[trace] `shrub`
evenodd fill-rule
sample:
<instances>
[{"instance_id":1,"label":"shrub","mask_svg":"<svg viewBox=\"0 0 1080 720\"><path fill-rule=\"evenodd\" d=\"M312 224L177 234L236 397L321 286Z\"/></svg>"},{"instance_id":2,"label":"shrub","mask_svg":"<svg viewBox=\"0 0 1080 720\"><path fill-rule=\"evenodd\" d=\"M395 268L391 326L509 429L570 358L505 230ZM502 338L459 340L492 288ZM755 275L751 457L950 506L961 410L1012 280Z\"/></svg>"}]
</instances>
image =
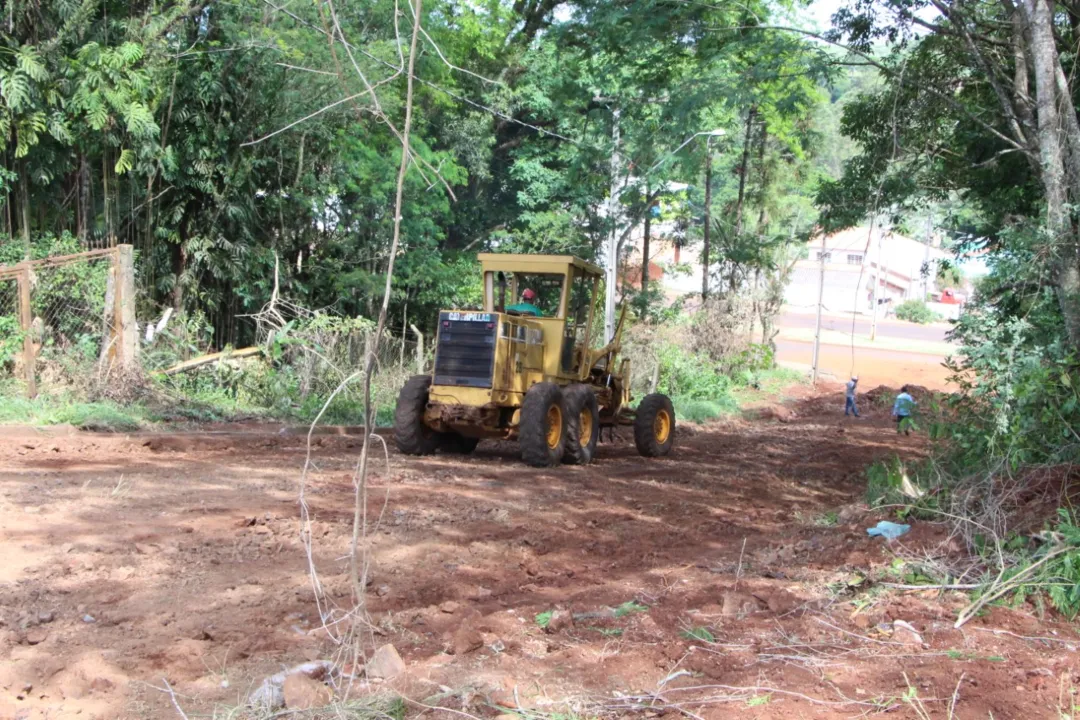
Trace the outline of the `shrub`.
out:
<instances>
[{"instance_id":1,"label":"shrub","mask_svg":"<svg viewBox=\"0 0 1080 720\"><path fill-rule=\"evenodd\" d=\"M685 400L677 397L673 401L677 418L682 421L701 423L734 413L738 410L738 404L732 396L727 396L718 401L706 400Z\"/></svg>"},{"instance_id":2,"label":"shrub","mask_svg":"<svg viewBox=\"0 0 1080 720\"><path fill-rule=\"evenodd\" d=\"M933 311L922 300L908 300L896 306L895 314L898 319L919 324L927 324L941 319L941 316Z\"/></svg>"}]
</instances>

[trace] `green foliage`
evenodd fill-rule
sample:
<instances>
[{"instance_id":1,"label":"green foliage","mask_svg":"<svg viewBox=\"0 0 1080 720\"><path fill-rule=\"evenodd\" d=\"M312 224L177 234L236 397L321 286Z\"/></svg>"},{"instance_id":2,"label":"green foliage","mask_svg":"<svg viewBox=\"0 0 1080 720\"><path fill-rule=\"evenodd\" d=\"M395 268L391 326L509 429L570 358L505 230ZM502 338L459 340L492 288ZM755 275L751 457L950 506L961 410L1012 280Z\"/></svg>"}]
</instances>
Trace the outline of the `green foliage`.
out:
<instances>
[{"instance_id":1,"label":"green foliage","mask_svg":"<svg viewBox=\"0 0 1080 720\"><path fill-rule=\"evenodd\" d=\"M12 150L0 171L0 187L10 203L5 231L18 239L68 231L85 247L123 240L139 247L138 276L146 310L168 305L213 319L212 348L249 345L258 332L248 317L267 304L275 284L306 308L331 308L341 316L374 317L387 271L400 147L390 123L400 128L406 80L396 69L400 48L396 5L385 1L340 6L356 68L321 35L327 10L320 2L278 12L255 0L213 6L125 4L107 0L103 7L60 2L12 6L0 47L0 146ZM430 331L438 308L478 304L477 250L573 253L592 260L613 230L609 202L620 204L627 223L641 219L650 195L670 181L691 185L680 210L685 244L700 240L705 143L684 141L705 128L725 128L732 144L714 144L713 218L729 215L738 182L732 163L752 119L744 231L718 251L717 268L737 265L740 278L775 267L777 241L813 227L815 213L808 200L818 177L812 118L834 77L834 58L793 34L719 32L745 23L746 12L764 22L777 8L757 0L743 6L634 3L622 7L590 2L484 5L435 2L424 5L424 31L441 51L418 57L412 145L390 314L396 336L406 332L405 322ZM377 86L383 116L373 110L356 69ZM649 173L625 172L611 166L616 153L626 169L657 167ZM327 98L351 96L356 100L327 106Z\"/></svg>"},{"instance_id":2,"label":"green foliage","mask_svg":"<svg viewBox=\"0 0 1080 720\"><path fill-rule=\"evenodd\" d=\"M1018 228L1007 235L1013 251L994 260L982 289L956 324L952 334L962 348L948 363L959 391L949 407L965 421L944 423L934 428L934 434L951 445L956 468L1006 459L1010 469L1032 464L1065 462L1075 457L1075 429L1080 426L1080 395L1076 384L1080 381L1075 351L1067 340L1056 295L1048 288L1035 289L1029 283L1041 274L1037 259L1042 234Z\"/></svg>"},{"instance_id":3,"label":"green foliage","mask_svg":"<svg viewBox=\"0 0 1080 720\"><path fill-rule=\"evenodd\" d=\"M8 384L0 387L0 424L60 425L69 424L81 429L103 431L132 431L155 419L156 415L140 405L120 405L110 402L86 402L76 397L62 396L40 396L32 400L26 398L20 388Z\"/></svg>"},{"instance_id":4,"label":"green foliage","mask_svg":"<svg viewBox=\"0 0 1080 720\"><path fill-rule=\"evenodd\" d=\"M918 300L907 300L895 306L895 314L898 319L919 324L926 324L940 320L940 316L929 308L924 301Z\"/></svg>"},{"instance_id":5,"label":"green foliage","mask_svg":"<svg viewBox=\"0 0 1080 720\"><path fill-rule=\"evenodd\" d=\"M537 626L541 628L547 628L554 614L554 610L549 610L537 614L534 619Z\"/></svg>"},{"instance_id":6,"label":"green foliage","mask_svg":"<svg viewBox=\"0 0 1080 720\"><path fill-rule=\"evenodd\" d=\"M681 421L686 421L696 423L704 423L724 416L733 414L738 411L738 404L734 397L725 394L718 400L686 400L678 397L673 400L677 418Z\"/></svg>"},{"instance_id":7,"label":"green foliage","mask_svg":"<svg viewBox=\"0 0 1080 720\"><path fill-rule=\"evenodd\" d=\"M624 603L615 608L614 613L615 617L619 618L636 613L644 613L649 611L649 607L633 600Z\"/></svg>"},{"instance_id":8,"label":"green foliage","mask_svg":"<svg viewBox=\"0 0 1080 720\"><path fill-rule=\"evenodd\" d=\"M621 637L624 633L623 629L619 628L591 628L594 629L602 635L606 637Z\"/></svg>"},{"instance_id":9,"label":"green foliage","mask_svg":"<svg viewBox=\"0 0 1080 720\"><path fill-rule=\"evenodd\" d=\"M25 336L21 328L18 318L14 314L10 315L0 315L0 368L10 365L23 349Z\"/></svg>"},{"instance_id":10,"label":"green foliage","mask_svg":"<svg viewBox=\"0 0 1080 720\"><path fill-rule=\"evenodd\" d=\"M710 643L715 642L715 637L707 627L694 627L687 630L682 631L681 636L686 639L691 640L697 640Z\"/></svg>"},{"instance_id":11,"label":"green foliage","mask_svg":"<svg viewBox=\"0 0 1080 720\"><path fill-rule=\"evenodd\" d=\"M1074 517L1064 509L1059 509L1059 520L1055 530L1058 546L1048 545L1035 554L1032 559L1035 563L1050 557L1040 569L1037 575L1026 588L1036 589L1047 588L1047 594L1054 608L1071 620L1075 619L1080 612L1080 530ZM1051 553L1057 553L1051 557Z\"/></svg>"},{"instance_id":12,"label":"green foliage","mask_svg":"<svg viewBox=\"0 0 1080 720\"><path fill-rule=\"evenodd\" d=\"M1005 658L998 656L982 656L975 652L953 649L951 649L945 652L949 658L954 660L971 661L977 661L981 660L989 662L1004 662Z\"/></svg>"},{"instance_id":13,"label":"green foliage","mask_svg":"<svg viewBox=\"0 0 1080 720\"><path fill-rule=\"evenodd\" d=\"M722 372L718 363L701 354L688 352L677 346L666 344L659 349L660 373L659 391L686 401L701 400L718 402L729 396L733 385L732 380Z\"/></svg>"}]
</instances>

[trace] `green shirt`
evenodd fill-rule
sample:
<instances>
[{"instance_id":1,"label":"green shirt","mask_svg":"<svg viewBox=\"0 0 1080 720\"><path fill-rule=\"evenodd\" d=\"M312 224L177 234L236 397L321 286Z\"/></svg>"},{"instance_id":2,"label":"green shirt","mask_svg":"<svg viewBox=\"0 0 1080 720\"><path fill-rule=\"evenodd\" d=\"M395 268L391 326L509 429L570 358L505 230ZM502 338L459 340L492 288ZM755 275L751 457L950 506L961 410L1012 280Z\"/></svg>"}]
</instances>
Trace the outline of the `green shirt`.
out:
<instances>
[{"instance_id":1,"label":"green shirt","mask_svg":"<svg viewBox=\"0 0 1080 720\"><path fill-rule=\"evenodd\" d=\"M505 307L507 312L515 312L522 315L531 315L537 317L542 317L541 311L533 304L526 302L519 302L519 303Z\"/></svg>"}]
</instances>

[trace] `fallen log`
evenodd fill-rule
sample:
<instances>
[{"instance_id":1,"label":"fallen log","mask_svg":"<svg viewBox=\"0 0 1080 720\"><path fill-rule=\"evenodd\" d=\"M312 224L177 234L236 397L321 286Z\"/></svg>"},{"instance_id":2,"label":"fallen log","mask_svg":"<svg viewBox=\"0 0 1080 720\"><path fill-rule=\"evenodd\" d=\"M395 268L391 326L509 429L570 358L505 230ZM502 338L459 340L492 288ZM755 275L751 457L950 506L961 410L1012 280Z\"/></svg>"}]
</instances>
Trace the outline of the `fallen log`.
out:
<instances>
[{"instance_id":1,"label":"fallen log","mask_svg":"<svg viewBox=\"0 0 1080 720\"><path fill-rule=\"evenodd\" d=\"M181 362L159 373L164 376L170 376L222 360L252 356L263 352L263 347L249 347L240 349L223 351L209 354Z\"/></svg>"}]
</instances>

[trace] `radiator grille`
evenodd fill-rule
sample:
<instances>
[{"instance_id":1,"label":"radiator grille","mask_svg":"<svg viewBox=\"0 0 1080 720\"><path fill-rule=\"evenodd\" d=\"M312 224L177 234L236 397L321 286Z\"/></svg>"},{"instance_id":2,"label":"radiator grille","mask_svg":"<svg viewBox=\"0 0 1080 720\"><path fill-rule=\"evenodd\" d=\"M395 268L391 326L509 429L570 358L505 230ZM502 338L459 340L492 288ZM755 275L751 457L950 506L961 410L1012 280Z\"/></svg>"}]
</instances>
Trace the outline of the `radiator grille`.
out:
<instances>
[{"instance_id":1,"label":"radiator grille","mask_svg":"<svg viewBox=\"0 0 1080 720\"><path fill-rule=\"evenodd\" d=\"M440 314L439 334L435 357L435 371L434 384L439 385L491 388L498 321L498 316L490 313L459 313L445 312Z\"/></svg>"}]
</instances>

